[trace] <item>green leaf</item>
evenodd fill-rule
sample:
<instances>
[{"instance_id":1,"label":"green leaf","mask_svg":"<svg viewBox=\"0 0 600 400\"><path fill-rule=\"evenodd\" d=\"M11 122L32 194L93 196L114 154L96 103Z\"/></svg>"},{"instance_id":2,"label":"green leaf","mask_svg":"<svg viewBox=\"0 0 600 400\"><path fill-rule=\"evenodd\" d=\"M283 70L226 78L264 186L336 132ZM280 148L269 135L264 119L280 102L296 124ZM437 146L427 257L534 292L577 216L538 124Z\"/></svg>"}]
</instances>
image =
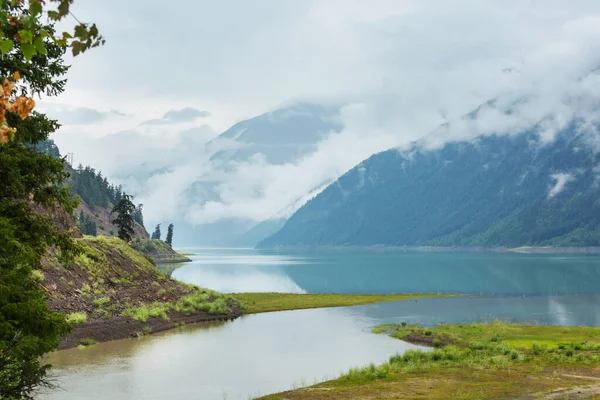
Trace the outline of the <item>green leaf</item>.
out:
<instances>
[{"instance_id":1,"label":"green leaf","mask_svg":"<svg viewBox=\"0 0 600 400\"><path fill-rule=\"evenodd\" d=\"M46 50L43 38L40 36L38 36L34 41L34 45L38 53L45 55L47 54L47 50Z\"/></svg>"},{"instance_id":2,"label":"green leaf","mask_svg":"<svg viewBox=\"0 0 600 400\"><path fill-rule=\"evenodd\" d=\"M39 1L37 2L31 2L30 5L30 11L31 15L35 17L36 16L42 13L43 7L42 9L42 5Z\"/></svg>"},{"instance_id":3,"label":"green leaf","mask_svg":"<svg viewBox=\"0 0 600 400\"><path fill-rule=\"evenodd\" d=\"M19 34L23 43L31 43L33 40L33 35L31 31L27 30L21 30L20 29Z\"/></svg>"},{"instance_id":4,"label":"green leaf","mask_svg":"<svg viewBox=\"0 0 600 400\"><path fill-rule=\"evenodd\" d=\"M84 51L84 47L82 42L78 41L74 41L72 44L72 50L73 56L76 56L83 51Z\"/></svg>"},{"instance_id":5,"label":"green leaf","mask_svg":"<svg viewBox=\"0 0 600 400\"><path fill-rule=\"evenodd\" d=\"M23 43L21 46L21 50L24 56L28 61L32 59L36 52L36 49L34 45L30 43Z\"/></svg>"},{"instance_id":6,"label":"green leaf","mask_svg":"<svg viewBox=\"0 0 600 400\"><path fill-rule=\"evenodd\" d=\"M53 10L49 10L47 13L48 17L52 20L58 20L59 18L60 17L58 12Z\"/></svg>"},{"instance_id":7,"label":"green leaf","mask_svg":"<svg viewBox=\"0 0 600 400\"><path fill-rule=\"evenodd\" d=\"M4 55L14 48L14 44L12 40L5 40L0 43L0 52Z\"/></svg>"},{"instance_id":8,"label":"green leaf","mask_svg":"<svg viewBox=\"0 0 600 400\"><path fill-rule=\"evenodd\" d=\"M64 16L68 15L69 11L70 4L69 4L68 0L61 0L61 2L59 6L58 7L58 11L61 17Z\"/></svg>"}]
</instances>

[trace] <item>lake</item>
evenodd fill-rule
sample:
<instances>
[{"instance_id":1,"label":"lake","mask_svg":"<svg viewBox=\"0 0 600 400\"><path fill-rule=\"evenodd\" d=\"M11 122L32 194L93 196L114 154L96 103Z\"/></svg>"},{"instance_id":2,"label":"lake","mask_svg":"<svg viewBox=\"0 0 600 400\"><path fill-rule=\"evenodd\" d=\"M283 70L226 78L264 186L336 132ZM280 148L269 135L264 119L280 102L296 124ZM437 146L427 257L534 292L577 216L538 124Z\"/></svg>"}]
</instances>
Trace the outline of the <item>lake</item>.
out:
<instances>
[{"instance_id":1,"label":"lake","mask_svg":"<svg viewBox=\"0 0 600 400\"><path fill-rule=\"evenodd\" d=\"M172 273L175 278L219 291L230 292L254 291L371 293L400 292L447 292L468 294L462 297L436 298L352 307L270 313L243 317L234 322L190 327L137 340L132 339L99 344L82 350L74 349L54 353L49 359L56 366L53 376L62 389L40 394L37 399L190 399L245 399L333 378L350 367L382 362L391 355L416 346L369 332L376 324L402 321L430 325L440 323L504 320L560 325L600 325L600 258L593 256L564 256L472 253L458 254L349 251L290 253L241 249L193 249L199 254Z\"/></svg>"}]
</instances>

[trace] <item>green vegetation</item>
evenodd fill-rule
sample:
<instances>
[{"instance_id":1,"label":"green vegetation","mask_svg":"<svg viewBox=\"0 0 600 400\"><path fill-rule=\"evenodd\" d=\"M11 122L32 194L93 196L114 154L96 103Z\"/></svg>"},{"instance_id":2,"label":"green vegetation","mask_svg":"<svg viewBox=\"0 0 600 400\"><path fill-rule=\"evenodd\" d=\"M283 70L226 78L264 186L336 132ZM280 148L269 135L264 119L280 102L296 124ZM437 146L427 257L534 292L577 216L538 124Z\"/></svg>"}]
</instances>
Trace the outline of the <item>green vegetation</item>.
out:
<instances>
[{"instance_id":1,"label":"green vegetation","mask_svg":"<svg viewBox=\"0 0 600 400\"><path fill-rule=\"evenodd\" d=\"M91 346L97 344L97 342L95 339L89 338L85 338L80 341L80 345L85 346Z\"/></svg>"},{"instance_id":2,"label":"green vegetation","mask_svg":"<svg viewBox=\"0 0 600 400\"><path fill-rule=\"evenodd\" d=\"M352 369L337 379L313 387L265 397L271 399L395 398L451 399L512 398L542 397L556 389L576 388L583 393L587 392L585 386L593 385L598 389L597 375L600 371L600 328L570 327L557 327L496 323L487 324L440 325L432 329L407 325L383 325L375 329L375 333L387 333L393 337L415 343L432 345L436 341L440 347L428 352L410 350L401 355L392 356L387 363Z\"/></svg>"},{"instance_id":3,"label":"green vegetation","mask_svg":"<svg viewBox=\"0 0 600 400\"><path fill-rule=\"evenodd\" d=\"M133 248L150 257L158 264L167 263L179 263L191 261L189 258L173 250L170 245L165 242L158 239L146 239L138 238L131 243Z\"/></svg>"},{"instance_id":4,"label":"green vegetation","mask_svg":"<svg viewBox=\"0 0 600 400\"><path fill-rule=\"evenodd\" d=\"M66 264L79 251L67 228L57 226L52 219L71 214L76 205L66 184L65 162L47 153L38 145L59 127L58 123L37 112L31 112L34 105L32 97L39 95L45 98L58 95L64 90L66 82L64 76L68 69L62 58L68 46L77 47L77 53L100 43L97 29L83 24L70 38L54 37L56 21L69 13L70 2L61 2L60 12L56 11L56 3L1 1L0 6L0 80L3 84L0 118L0 398L4 400L31 399L35 388L46 383L45 379L49 366L43 365L42 356L58 347L60 337L71 328L64 315L49 308L46 294L40 283L41 260L49 247L56 249L58 258ZM53 14L42 12L52 10Z\"/></svg>"},{"instance_id":5,"label":"green vegetation","mask_svg":"<svg viewBox=\"0 0 600 400\"><path fill-rule=\"evenodd\" d=\"M71 313L67 315L66 319L68 323L72 326L76 326L86 322L87 320L87 314L83 312L74 312L76 313Z\"/></svg>"},{"instance_id":6,"label":"green vegetation","mask_svg":"<svg viewBox=\"0 0 600 400\"><path fill-rule=\"evenodd\" d=\"M122 240L130 243L134 234L134 223L133 214L136 209L135 205L131 202L131 196L125 194L113 208L111 214L116 213L116 218L111 222L118 226L117 236Z\"/></svg>"},{"instance_id":7,"label":"green vegetation","mask_svg":"<svg viewBox=\"0 0 600 400\"><path fill-rule=\"evenodd\" d=\"M151 236L151 239L154 240L160 240L161 238L161 228L160 230L161 223L157 224L154 231Z\"/></svg>"},{"instance_id":8,"label":"green vegetation","mask_svg":"<svg viewBox=\"0 0 600 400\"><path fill-rule=\"evenodd\" d=\"M31 278L36 282L41 282L43 281L45 277L43 272L39 270L32 270L30 276L31 274Z\"/></svg>"},{"instance_id":9,"label":"green vegetation","mask_svg":"<svg viewBox=\"0 0 600 400\"><path fill-rule=\"evenodd\" d=\"M596 185L594 167L597 163L597 153L586 144L586 135L578 134L580 129L586 129L573 123L557 134L555 140L542 146L531 144L540 140L537 132L482 137L475 141L447 143L443 148L431 150L417 145L404 152L392 150L377 154L352 169L297 211L278 232L263 242L260 246L372 246L381 245L404 246L512 247L527 246L600 246L600 187ZM579 171L560 191L552 192L557 185L557 171Z\"/></svg>"},{"instance_id":10,"label":"green vegetation","mask_svg":"<svg viewBox=\"0 0 600 400\"><path fill-rule=\"evenodd\" d=\"M169 246L170 247L172 247L173 233L174 227L174 223L173 225L172 223L168 225L168 229L165 241Z\"/></svg>"},{"instance_id":11,"label":"green vegetation","mask_svg":"<svg viewBox=\"0 0 600 400\"><path fill-rule=\"evenodd\" d=\"M231 313L231 310L228 305L228 301L235 300L220 293L204 289L197 289L195 293L190 294L172 302L156 302L128 308L122 315L138 321L145 322L150 318L155 317L160 317L165 321L169 321L168 313L173 311L183 313L189 315L197 311L205 311L212 315Z\"/></svg>"},{"instance_id":12,"label":"green vegetation","mask_svg":"<svg viewBox=\"0 0 600 400\"><path fill-rule=\"evenodd\" d=\"M256 313L288 310L359 305L402 300L409 300L432 297L445 296L437 294L300 294L278 293L239 293L231 295L241 303L246 313Z\"/></svg>"}]
</instances>

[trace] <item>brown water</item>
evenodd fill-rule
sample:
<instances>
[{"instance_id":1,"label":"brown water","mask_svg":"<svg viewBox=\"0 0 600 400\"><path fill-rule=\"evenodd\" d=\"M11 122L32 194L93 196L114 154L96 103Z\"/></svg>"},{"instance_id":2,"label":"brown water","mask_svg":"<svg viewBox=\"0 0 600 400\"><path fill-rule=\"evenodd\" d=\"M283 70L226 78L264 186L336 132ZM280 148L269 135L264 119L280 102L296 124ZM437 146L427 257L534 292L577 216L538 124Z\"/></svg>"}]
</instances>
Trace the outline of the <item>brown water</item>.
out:
<instances>
[{"instance_id":1,"label":"brown water","mask_svg":"<svg viewBox=\"0 0 600 400\"><path fill-rule=\"evenodd\" d=\"M386 361L389 356L415 346L380 335L369 333L375 321L352 309L340 308L271 313L244 317L233 322L200 326L193 326L141 339L130 339L99 344L86 349L72 349L55 353L48 359L55 367L53 375L60 389L41 393L37 400L92 399L128 400L133 399L246 399L334 378L352 366L362 366L371 362L380 363Z\"/></svg>"}]
</instances>

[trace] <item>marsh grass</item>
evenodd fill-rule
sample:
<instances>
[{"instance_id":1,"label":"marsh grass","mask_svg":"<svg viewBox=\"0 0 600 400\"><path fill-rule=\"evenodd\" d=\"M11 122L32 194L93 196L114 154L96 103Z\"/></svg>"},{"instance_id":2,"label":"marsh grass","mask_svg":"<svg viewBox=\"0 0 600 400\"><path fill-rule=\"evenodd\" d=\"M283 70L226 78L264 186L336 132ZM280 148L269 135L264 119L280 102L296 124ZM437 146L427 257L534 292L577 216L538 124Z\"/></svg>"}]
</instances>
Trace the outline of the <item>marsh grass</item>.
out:
<instances>
[{"instance_id":1,"label":"marsh grass","mask_svg":"<svg viewBox=\"0 0 600 400\"><path fill-rule=\"evenodd\" d=\"M429 351L411 350L390 357L388 361L380 365L371 364L361 368L352 368L337 379L310 387L267 396L266 399L289 399L387 398L468 399L497 398L537 398L554 390L598 384L597 377L600 372L600 328L576 327L569 328L532 325L521 325L496 322L488 324L441 325L429 328L399 324L378 326L373 331L399 339L419 343L434 343L439 340L440 347Z\"/></svg>"},{"instance_id":2,"label":"marsh grass","mask_svg":"<svg viewBox=\"0 0 600 400\"><path fill-rule=\"evenodd\" d=\"M281 293L238 293L231 295L243 305L245 314L290 310L330 307L351 306L403 300L411 300L434 297L448 297L453 295L435 294L303 294Z\"/></svg>"}]
</instances>

